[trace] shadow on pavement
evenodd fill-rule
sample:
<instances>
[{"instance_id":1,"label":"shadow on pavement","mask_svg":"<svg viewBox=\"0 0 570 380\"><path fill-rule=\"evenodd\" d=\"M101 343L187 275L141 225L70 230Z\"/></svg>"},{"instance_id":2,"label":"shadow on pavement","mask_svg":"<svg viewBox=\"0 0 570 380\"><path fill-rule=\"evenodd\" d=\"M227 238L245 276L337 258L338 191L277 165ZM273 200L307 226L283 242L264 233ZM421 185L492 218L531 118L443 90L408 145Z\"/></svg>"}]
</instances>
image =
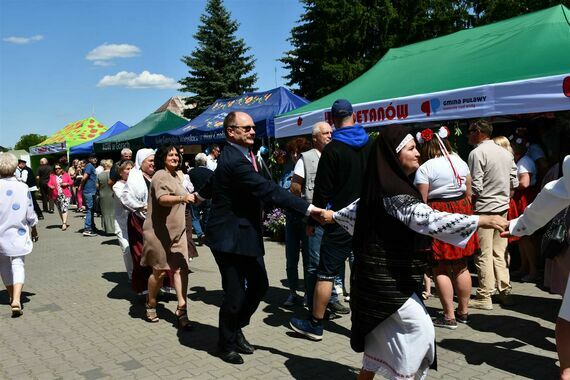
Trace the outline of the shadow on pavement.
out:
<instances>
[{"instance_id":1,"label":"shadow on pavement","mask_svg":"<svg viewBox=\"0 0 570 380\"><path fill-rule=\"evenodd\" d=\"M197 322L191 320L193 326L191 331L178 331L178 337L180 344L193 349L206 352L213 356L218 356L217 347L218 335L218 331L217 327ZM172 314L172 319L175 320L174 314ZM166 320L170 320L167 317Z\"/></svg>"},{"instance_id":2,"label":"shadow on pavement","mask_svg":"<svg viewBox=\"0 0 570 380\"><path fill-rule=\"evenodd\" d=\"M285 365L294 379L301 380L305 379L310 380L322 378L333 379L355 379L360 369L353 368L339 363L318 358L312 358L299 356L289 352L284 352L274 348L254 345L256 349L268 351L272 354L280 355L286 358Z\"/></svg>"},{"instance_id":3,"label":"shadow on pavement","mask_svg":"<svg viewBox=\"0 0 570 380\"><path fill-rule=\"evenodd\" d=\"M116 239L106 240L101 242L100 244L103 245L112 245L119 246L119 242L118 239L114 238Z\"/></svg>"},{"instance_id":4,"label":"shadow on pavement","mask_svg":"<svg viewBox=\"0 0 570 380\"><path fill-rule=\"evenodd\" d=\"M478 314L476 315L470 315L470 321L469 326L475 330L485 332L495 333L505 338L513 338L532 346L545 350L556 352L556 345L545 338L549 337L554 338L554 330L543 327L535 321L518 318L512 316L496 315L484 315Z\"/></svg>"},{"instance_id":5,"label":"shadow on pavement","mask_svg":"<svg viewBox=\"0 0 570 380\"><path fill-rule=\"evenodd\" d=\"M223 298L223 290L212 290L208 291L204 286L195 286L188 289L194 292L193 294L189 294L188 297L192 302L200 301L208 305L213 305L218 307L222 304Z\"/></svg>"},{"instance_id":6,"label":"shadow on pavement","mask_svg":"<svg viewBox=\"0 0 570 380\"><path fill-rule=\"evenodd\" d=\"M556 299L517 294L512 296L516 304L513 306L500 306L504 309L515 311L527 315L537 318L540 318L546 321L555 323L561 304L561 299Z\"/></svg>"},{"instance_id":7,"label":"shadow on pavement","mask_svg":"<svg viewBox=\"0 0 570 380\"><path fill-rule=\"evenodd\" d=\"M9 305L10 298L7 290L4 290L0 291L0 304ZM37 294L29 292L23 291L22 292L21 297L21 301L22 305L23 305L30 302L30 297L34 296Z\"/></svg>"},{"instance_id":8,"label":"shadow on pavement","mask_svg":"<svg viewBox=\"0 0 570 380\"><path fill-rule=\"evenodd\" d=\"M438 345L445 349L464 354L467 362L472 365L479 365L486 363L493 367L510 373L516 376L535 379L556 379L559 375L559 370L554 359L515 350L525 344L517 341L508 341L493 343L481 343L460 339L445 339Z\"/></svg>"}]
</instances>

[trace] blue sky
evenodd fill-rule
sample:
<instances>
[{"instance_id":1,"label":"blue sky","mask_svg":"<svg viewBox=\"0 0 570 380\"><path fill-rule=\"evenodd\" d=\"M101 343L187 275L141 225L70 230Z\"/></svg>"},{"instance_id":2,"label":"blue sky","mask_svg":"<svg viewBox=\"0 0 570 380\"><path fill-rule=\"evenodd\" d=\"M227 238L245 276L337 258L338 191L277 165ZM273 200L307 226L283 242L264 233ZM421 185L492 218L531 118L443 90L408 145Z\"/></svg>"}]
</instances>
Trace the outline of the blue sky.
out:
<instances>
[{"instance_id":1,"label":"blue sky","mask_svg":"<svg viewBox=\"0 0 570 380\"><path fill-rule=\"evenodd\" d=\"M0 145L13 147L22 135L30 133L50 135L69 123L92 115L108 127L120 120L128 125L133 125L155 110L171 96L182 94L177 91L176 82L187 75L187 66L180 61L182 56L189 55L196 46L194 35L205 7L206 0L0 0ZM256 59L257 86L261 91L286 84L282 77L288 73L277 60L291 47L287 41L291 29L300 18L303 8L298 0L224 0L225 5L240 24L238 36L244 39Z\"/></svg>"}]
</instances>

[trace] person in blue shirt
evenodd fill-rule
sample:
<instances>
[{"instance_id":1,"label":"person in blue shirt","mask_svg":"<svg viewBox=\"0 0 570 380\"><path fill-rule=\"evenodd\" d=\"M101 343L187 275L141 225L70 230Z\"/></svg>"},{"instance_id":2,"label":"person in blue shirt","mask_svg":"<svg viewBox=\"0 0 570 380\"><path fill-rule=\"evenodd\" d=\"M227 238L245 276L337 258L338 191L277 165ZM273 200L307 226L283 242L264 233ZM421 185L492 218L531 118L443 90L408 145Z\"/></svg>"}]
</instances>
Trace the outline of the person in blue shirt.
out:
<instances>
[{"instance_id":1,"label":"person in blue shirt","mask_svg":"<svg viewBox=\"0 0 570 380\"><path fill-rule=\"evenodd\" d=\"M95 229L93 208L96 189L97 176L95 166L97 163L97 157L93 154L89 156L89 163L85 166L82 182L83 194L86 210L85 220L83 236L89 237L98 235L94 231Z\"/></svg>"}]
</instances>

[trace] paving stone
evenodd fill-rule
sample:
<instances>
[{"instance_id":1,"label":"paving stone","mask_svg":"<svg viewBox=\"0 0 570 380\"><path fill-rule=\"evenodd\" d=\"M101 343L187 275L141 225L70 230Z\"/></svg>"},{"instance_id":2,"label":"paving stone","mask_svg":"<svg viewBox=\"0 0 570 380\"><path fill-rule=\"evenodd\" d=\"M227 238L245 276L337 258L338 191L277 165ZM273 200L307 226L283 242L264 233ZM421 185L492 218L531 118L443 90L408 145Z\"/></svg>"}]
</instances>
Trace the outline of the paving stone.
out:
<instances>
[{"instance_id":1,"label":"paving stone","mask_svg":"<svg viewBox=\"0 0 570 380\"><path fill-rule=\"evenodd\" d=\"M216 349L218 306L221 301L221 286L216 264L207 247L198 247L200 256L191 262L192 272L189 282L189 314L196 327L194 331L180 334L174 324L175 298L161 299L158 311L162 319L157 325L143 322L143 301L129 290L119 247L102 243L113 238L100 236L86 239L76 232L82 222L72 211L70 224L77 227L64 232L46 227L57 223L57 216L48 214L38 227L41 239L26 260L25 308L23 317L16 319L9 318L9 307L0 307L0 379L46 378L77 379L121 378L144 379L307 379L311 380L354 378L361 365L362 356L353 352L349 346L350 315L326 324L324 341L316 343L297 337L287 325L292 316L303 315L302 309L289 310L279 307L289 292L281 283L285 276L284 246L266 241L266 263L270 284L269 291L244 333L257 349L253 355L244 355L245 363L240 366L228 365L214 355ZM436 329L439 370L429 372L429 379L477 378L488 380L511 378L556 378L557 366L553 332L556 313L560 305L560 297L548 294L529 284L514 283L513 292L519 305L507 309L495 304L492 312L470 310L472 323L454 331ZM433 298L425 302L432 316L442 309L438 299ZM7 296L0 292L0 301Z\"/></svg>"}]
</instances>

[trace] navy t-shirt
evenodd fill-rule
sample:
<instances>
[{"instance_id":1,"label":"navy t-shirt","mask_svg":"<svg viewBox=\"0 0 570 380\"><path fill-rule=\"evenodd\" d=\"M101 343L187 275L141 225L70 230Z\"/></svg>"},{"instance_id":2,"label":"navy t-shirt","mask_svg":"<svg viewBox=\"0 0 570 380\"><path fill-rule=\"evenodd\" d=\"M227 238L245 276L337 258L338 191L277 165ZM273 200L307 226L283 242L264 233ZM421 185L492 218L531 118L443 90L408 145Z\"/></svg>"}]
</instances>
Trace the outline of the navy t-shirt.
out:
<instances>
[{"instance_id":1,"label":"navy t-shirt","mask_svg":"<svg viewBox=\"0 0 570 380\"><path fill-rule=\"evenodd\" d=\"M90 163L88 164L87 164L84 170L84 174L88 174L89 176L86 182L85 183L83 190L84 193L95 193L96 191L96 186L97 176L95 167Z\"/></svg>"}]
</instances>

